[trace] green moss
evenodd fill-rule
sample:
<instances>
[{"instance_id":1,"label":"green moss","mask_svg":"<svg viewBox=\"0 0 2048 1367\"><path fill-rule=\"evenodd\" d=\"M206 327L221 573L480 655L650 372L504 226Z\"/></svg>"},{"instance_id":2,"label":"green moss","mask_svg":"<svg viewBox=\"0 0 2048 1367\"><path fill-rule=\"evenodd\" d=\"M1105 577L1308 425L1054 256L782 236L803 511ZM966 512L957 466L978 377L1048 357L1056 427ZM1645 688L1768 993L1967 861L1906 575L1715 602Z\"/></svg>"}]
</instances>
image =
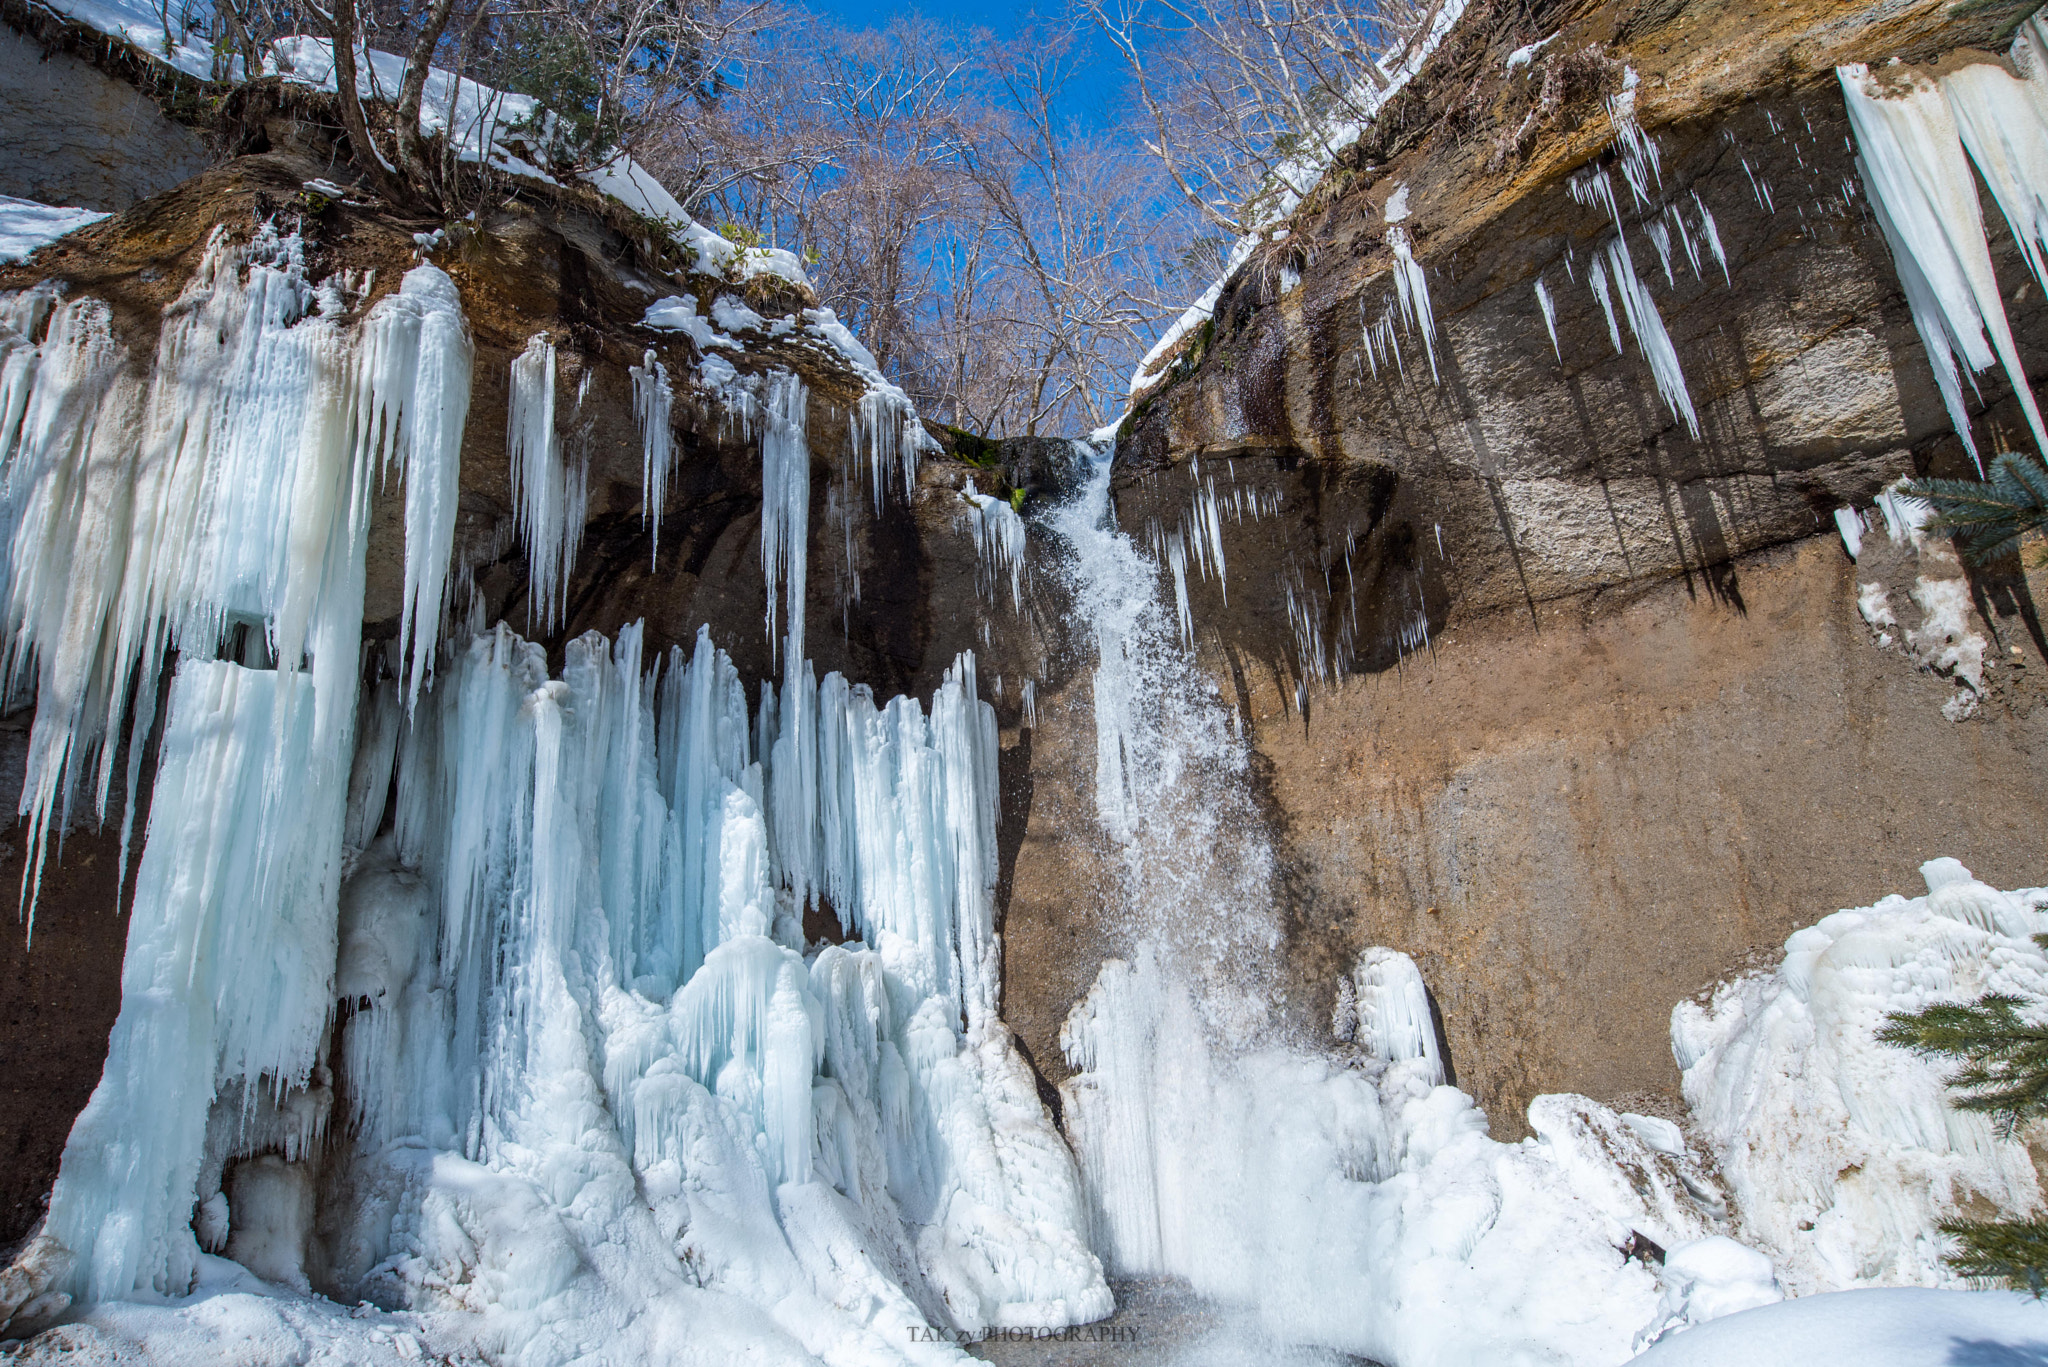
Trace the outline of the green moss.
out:
<instances>
[{"instance_id":1,"label":"green moss","mask_svg":"<svg viewBox=\"0 0 2048 1367\"><path fill-rule=\"evenodd\" d=\"M954 455L960 460L977 468L993 470L1001 467L1000 443L952 425L941 425L952 441Z\"/></svg>"}]
</instances>

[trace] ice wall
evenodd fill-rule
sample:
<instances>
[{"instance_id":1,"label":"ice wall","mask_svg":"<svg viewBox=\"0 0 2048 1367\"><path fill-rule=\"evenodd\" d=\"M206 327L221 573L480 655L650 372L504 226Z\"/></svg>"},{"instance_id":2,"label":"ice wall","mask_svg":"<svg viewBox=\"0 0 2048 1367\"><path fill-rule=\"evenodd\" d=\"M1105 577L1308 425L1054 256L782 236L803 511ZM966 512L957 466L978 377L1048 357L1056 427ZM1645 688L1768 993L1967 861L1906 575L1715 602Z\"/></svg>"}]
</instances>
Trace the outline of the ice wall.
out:
<instances>
[{"instance_id":1,"label":"ice wall","mask_svg":"<svg viewBox=\"0 0 2048 1367\"><path fill-rule=\"evenodd\" d=\"M118 1018L103 1079L72 1134L48 1229L75 1257L72 1291L98 1299L189 1284L197 1254L190 1212L215 1088L278 1093L308 1083L316 1066L332 967L344 810L354 741L370 487L381 465L398 463L406 481L405 630L416 695L439 634L470 353L452 282L434 266L416 267L394 292L351 320L351 280L307 281L299 239L264 229L245 248L217 231L192 279L167 311L153 367L140 371L113 340L105 305L35 292L0 304L0 456L11 677L34 688L36 715L22 803L37 847L92 783L90 799L104 816L125 743L123 790L131 812L160 674L176 651L148 840L137 880Z\"/></svg>"},{"instance_id":2,"label":"ice wall","mask_svg":"<svg viewBox=\"0 0 2048 1367\"><path fill-rule=\"evenodd\" d=\"M122 352L104 305L43 290L0 298L0 520L12 677L38 704L26 806L40 835L78 800L136 790L160 673L170 678L117 1022L105 1076L72 1135L36 1260L40 1288L97 1302L186 1294L222 1250L280 1285L461 1315L449 1338L507 1361L902 1361L954 1356L912 1331L1077 1323L1110 1310L1072 1165L996 1012L996 726L964 655L926 707L815 673L802 651L811 464L803 383L774 372L742 418L764 444L764 561L786 620L781 676L753 699L705 631L688 651L646 652L639 627L571 640L554 675L543 650L502 627L441 636L472 356L453 283L430 265L366 308L367 280L308 281L298 239L266 229L245 247L218 233L144 366ZM509 451L541 616L557 615L580 524L576 466L556 436L555 357L542 336L512 366ZM362 615L371 490L387 463L404 476L406 598L401 640L364 649ZM918 445L886 403L866 414L866 454L878 478L909 472ZM650 484L668 456L665 376L644 365L635 396Z\"/></svg>"},{"instance_id":3,"label":"ice wall","mask_svg":"<svg viewBox=\"0 0 2048 1367\"><path fill-rule=\"evenodd\" d=\"M2026 1144L1998 1141L1986 1117L1949 1106L1943 1079L1952 1066L1875 1041L1886 1014L2000 991L2035 1002L2048 995L2048 959L2030 937L2048 928L2048 891L1999 892L1950 858L1924 864L1925 897L1890 896L1870 907L1838 911L1789 938L1779 967L1726 982L1707 1003L1681 1002L1672 1013L1672 1038L1688 1101L1758 1243L1775 1258L1789 1289L1802 1293L1876 1285L1960 1285L1940 1261L1944 1241L1934 1226L1969 1211L2040 1212L2043 1197Z\"/></svg>"},{"instance_id":4,"label":"ice wall","mask_svg":"<svg viewBox=\"0 0 2048 1367\"><path fill-rule=\"evenodd\" d=\"M899 1361L927 1319L954 1328L1068 1322L1107 1313L1109 1295L1088 1247L1072 1166L995 1011L993 719L964 656L926 711L906 697L882 705L835 674L784 697L770 720L752 724L734 667L703 633L692 651L644 661L638 628L571 641L560 679L549 679L541 651L501 628L472 642L420 713L398 755L396 822L350 885L391 910L355 909L355 924L398 926L398 937L371 932L341 959L357 1005L339 1025L342 1104L359 1126L345 1179L351 1225L334 1243L337 1286L384 1301L494 1306L533 1361L564 1361L575 1333L605 1336L604 1315L663 1303L683 1281L765 1308L766 1320L819 1356ZM805 950L797 870L847 921L848 943ZM545 1275L513 1286L497 1270L544 1255ZM613 1352L653 1351L630 1335L605 1339ZM543 1231L532 1235L506 1214L531 1207Z\"/></svg>"}]
</instances>

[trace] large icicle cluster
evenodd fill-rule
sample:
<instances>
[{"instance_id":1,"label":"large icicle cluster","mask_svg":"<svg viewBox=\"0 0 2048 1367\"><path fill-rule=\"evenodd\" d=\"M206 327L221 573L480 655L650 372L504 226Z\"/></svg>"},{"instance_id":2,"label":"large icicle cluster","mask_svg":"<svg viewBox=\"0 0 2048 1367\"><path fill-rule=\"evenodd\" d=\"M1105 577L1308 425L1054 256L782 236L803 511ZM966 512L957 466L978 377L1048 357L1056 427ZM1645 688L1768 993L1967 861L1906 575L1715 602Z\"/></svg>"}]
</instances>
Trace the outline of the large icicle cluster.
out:
<instances>
[{"instance_id":1,"label":"large icicle cluster","mask_svg":"<svg viewBox=\"0 0 2048 1367\"><path fill-rule=\"evenodd\" d=\"M801 381L773 374L762 409L765 563L788 611L781 689L765 682L752 709L733 664L701 631L692 652L645 660L639 626L569 641L561 673L505 626L440 643L472 354L452 282L426 265L365 311L350 279L308 283L298 240L266 231L244 248L220 234L166 318L153 368L131 366L100 303L41 290L0 299L0 510L13 668L38 705L26 804L43 832L90 777L105 804L123 743L132 801L158 677L176 650L107 1071L72 1133L31 1278L43 1305L173 1296L224 1283L216 1251L281 1285L439 1312L448 1343L535 1365L588 1359L896 1362L949 1355L917 1332L1096 1319L1110 1309L1072 1165L996 1012L996 726L964 655L925 708L815 673L802 653L810 458ZM555 430L555 357L538 337L511 374L511 452L542 612L555 611L582 516ZM367 651L361 640L370 499L383 463L405 477L406 605L402 639ZM646 422L661 417L661 371L646 366L638 398ZM836 944L806 943L805 915L837 917Z\"/></svg>"},{"instance_id":2,"label":"large icicle cluster","mask_svg":"<svg viewBox=\"0 0 2048 1367\"><path fill-rule=\"evenodd\" d=\"M98 1299L189 1284L198 1252L190 1223L215 1088L255 1101L310 1081L325 1018L356 703L370 492L380 464L398 462L406 477L406 615L416 693L437 641L472 357L452 281L423 265L351 327L346 281L307 282L299 240L265 229L245 248L217 231L191 281L167 310L153 369L139 373L112 338L105 304L36 291L0 303L0 449L11 670L35 686L36 714L23 797L38 851L54 817L69 813L89 776L103 816L123 743L131 812L160 670L177 651L144 857L138 874L118 1018L103 1079L73 1131L51 1207L49 1233L75 1256L74 1290Z\"/></svg>"},{"instance_id":3,"label":"large icicle cluster","mask_svg":"<svg viewBox=\"0 0 2048 1367\"><path fill-rule=\"evenodd\" d=\"M1109 1296L1087 1247L1073 1170L994 1011L994 722L965 656L925 712L908 697L882 705L835 674L778 699L769 688L754 719L731 662L701 633L693 652L643 663L639 629L572 640L560 680L549 680L541 651L500 628L468 646L398 747L396 821L344 893L342 1103L360 1134L344 1177L351 1227L325 1247L333 1286L386 1301L494 1306L529 1359L561 1362L590 1334L627 1359L650 1360L660 1347L601 1323L603 1316L668 1300L684 1280L757 1304L809 1353L897 1361L918 1324L1063 1323L1106 1313ZM802 954L804 891L827 897L857 941ZM508 1283L496 1269L524 1265L533 1275Z\"/></svg>"},{"instance_id":4,"label":"large icicle cluster","mask_svg":"<svg viewBox=\"0 0 2048 1367\"><path fill-rule=\"evenodd\" d=\"M2039 284L2048 289L2041 248L2048 245L2048 30L2037 16L2024 22L2010 52L2021 79L1987 63L1968 66L1938 79L1916 72L1848 65L1837 69L1858 148L1858 163L1954 429L1981 467L1955 361L1959 355L1970 377L2001 363L2038 446L2048 454L2048 434L2021 363L1995 276L1970 163L1975 164L2010 226Z\"/></svg>"},{"instance_id":5,"label":"large icicle cluster","mask_svg":"<svg viewBox=\"0 0 2048 1367\"><path fill-rule=\"evenodd\" d=\"M1950 1106L1944 1083L1947 1066L1875 1040L1887 1014L1998 991L2036 1003L2048 998L2048 959L2030 937L2048 929L2048 891L2000 892L1978 881L1953 858L1923 864L1925 897L1889 896L1872 907L1842 910L1791 936L1779 967L1724 983L1705 1006L1686 1001L1673 1010L1672 1035L1687 1098L1756 1239L1777 1261L1790 1289L1801 1293L1877 1285L1958 1285L1941 1261L1944 1244L1935 1224L1990 1205L2008 1212L2040 1212L2043 1196L2025 1143L1998 1140L1987 1117Z\"/></svg>"},{"instance_id":6,"label":"large icicle cluster","mask_svg":"<svg viewBox=\"0 0 2048 1367\"><path fill-rule=\"evenodd\" d=\"M406 613L415 689L432 657L440 621L472 355L451 281L434 266L418 266L353 329L345 324L347 281L307 282L299 240L266 229L245 249L217 231L191 281L168 309L153 369L139 374L112 336L108 307L88 297L64 303L42 288L0 303L0 504L11 679L35 686L36 714L23 801L38 856L53 818L73 812L89 779L94 807L104 817L124 739L129 809L144 748L127 730L150 726L157 670L174 649L187 661L220 658L314 672L323 742L348 762L360 628L364 543L372 478L380 464L399 464L406 482Z\"/></svg>"},{"instance_id":7,"label":"large icicle cluster","mask_svg":"<svg viewBox=\"0 0 2048 1367\"><path fill-rule=\"evenodd\" d=\"M565 613L567 588L586 523L588 463L567 453L559 436L556 421L556 352L545 333L535 335L521 355L511 362L507 426L512 494L530 569L530 616L542 633L553 631Z\"/></svg>"}]
</instances>

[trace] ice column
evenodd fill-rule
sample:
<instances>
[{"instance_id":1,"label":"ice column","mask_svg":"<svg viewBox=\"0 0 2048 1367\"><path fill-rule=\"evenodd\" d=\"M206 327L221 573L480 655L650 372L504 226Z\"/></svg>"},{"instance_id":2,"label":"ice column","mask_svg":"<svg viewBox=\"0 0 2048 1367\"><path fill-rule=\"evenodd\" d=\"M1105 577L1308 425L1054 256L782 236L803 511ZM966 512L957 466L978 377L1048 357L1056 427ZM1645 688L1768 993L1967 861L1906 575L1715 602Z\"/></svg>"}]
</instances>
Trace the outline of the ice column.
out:
<instances>
[{"instance_id":1,"label":"ice column","mask_svg":"<svg viewBox=\"0 0 2048 1367\"><path fill-rule=\"evenodd\" d=\"M587 466L567 460L555 424L555 350L544 333L535 335L511 367L507 431L513 496L530 564L531 616L542 631L553 631L564 613L568 578L573 568L585 524Z\"/></svg>"},{"instance_id":2,"label":"ice column","mask_svg":"<svg viewBox=\"0 0 2048 1367\"><path fill-rule=\"evenodd\" d=\"M658 568L658 546L660 522L665 506L668 480L674 460L672 427L673 391L665 368L651 349L645 352L642 366L631 368L634 411L642 436L642 523L652 527L652 567Z\"/></svg>"}]
</instances>

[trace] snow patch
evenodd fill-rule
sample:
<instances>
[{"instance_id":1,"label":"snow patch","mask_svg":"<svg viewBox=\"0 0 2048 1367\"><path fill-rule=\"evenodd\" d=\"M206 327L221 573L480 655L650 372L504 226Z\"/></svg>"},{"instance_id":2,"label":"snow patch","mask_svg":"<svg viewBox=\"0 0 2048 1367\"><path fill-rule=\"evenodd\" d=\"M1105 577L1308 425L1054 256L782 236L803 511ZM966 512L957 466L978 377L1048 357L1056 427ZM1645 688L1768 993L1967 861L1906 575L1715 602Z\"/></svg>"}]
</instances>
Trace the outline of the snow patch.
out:
<instances>
[{"instance_id":1,"label":"snow patch","mask_svg":"<svg viewBox=\"0 0 2048 1367\"><path fill-rule=\"evenodd\" d=\"M0 264L11 264L23 261L36 250L72 232L109 217L107 213L83 209L52 206L33 201L0 195Z\"/></svg>"}]
</instances>

